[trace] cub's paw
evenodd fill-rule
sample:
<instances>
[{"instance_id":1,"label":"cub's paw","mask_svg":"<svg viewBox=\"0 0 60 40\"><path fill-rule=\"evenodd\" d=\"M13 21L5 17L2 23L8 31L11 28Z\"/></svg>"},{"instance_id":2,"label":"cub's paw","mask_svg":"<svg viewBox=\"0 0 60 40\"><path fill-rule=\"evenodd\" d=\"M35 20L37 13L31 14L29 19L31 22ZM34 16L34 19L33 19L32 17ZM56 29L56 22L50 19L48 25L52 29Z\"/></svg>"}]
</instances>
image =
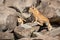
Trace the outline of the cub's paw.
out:
<instances>
[{"instance_id":1,"label":"cub's paw","mask_svg":"<svg viewBox=\"0 0 60 40\"><path fill-rule=\"evenodd\" d=\"M53 29L51 25L49 28L48 26L48 30L51 31Z\"/></svg>"}]
</instances>

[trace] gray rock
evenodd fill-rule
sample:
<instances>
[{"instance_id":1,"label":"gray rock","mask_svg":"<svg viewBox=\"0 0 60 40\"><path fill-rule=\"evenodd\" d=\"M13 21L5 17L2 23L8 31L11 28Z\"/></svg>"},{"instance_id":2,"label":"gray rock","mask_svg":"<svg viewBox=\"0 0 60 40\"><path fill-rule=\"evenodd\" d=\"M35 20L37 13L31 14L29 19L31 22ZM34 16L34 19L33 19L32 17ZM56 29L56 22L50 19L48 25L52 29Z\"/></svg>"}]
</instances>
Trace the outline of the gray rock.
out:
<instances>
[{"instance_id":1,"label":"gray rock","mask_svg":"<svg viewBox=\"0 0 60 40\"><path fill-rule=\"evenodd\" d=\"M39 24L36 22L32 22L34 23L25 23L30 26L35 26Z\"/></svg>"},{"instance_id":2,"label":"gray rock","mask_svg":"<svg viewBox=\"0 0 60 40\"><path fill-rule=\"evenodd\" d=\"M14 31L15 34L17 38L19 38L30 37L32 32L31 29L26 29L22 27L16 27Z\"/></svg>"},{"instance_id":3,"label":"gray rock","mask_svg":"<svg viewBox=\"0 0 60 40\"><path fill-rule=\"evenodd\" d=\"M40 34L42 33L35 32L34 33L37 37L31 39L35 40L33 39L38 40L38 39L41 40L59 40L56 38L51 36Z\"/></svg>"},{"instance_id":4,"label":"gray rock","mask_svg":"<svg viewBox=\"0 0 60 40\"><path fill-rule=\"evenodd\" d=\"M33 32L33 35L36 35L38 37L28 38L22 38L18 40L59 40L55 37L49 36L48 35L44 35L40 33L36 32Z\"/></svg>"},{"instance_id":5,"label":"gray rock","mask_svg":"<svg viewBox=\"0 0 60 40\"><path fill-rule=\"evenodd\" d=\"M26 29L32 28L33 29L35 30L33 31L38 31L40 28L40 26L35 26L39 24L36 22L34 23L27 23L20 25L22 27Z\"/></svg>"},{"instance_id":6,"label":"gray rock","mask_svg":"<svg viewBox=\"0 0 60 40\"><path fill-rule=\"evenodd\" d=\"M16 0L5 0L4 2L5 6L12 6L13 4Z\"/></svg>"},{"instance_id":7,"label":"gray rock","mask_svg":"<svg viewBox=\"0 0 60 40\"><path fill-rule=\"evenodd\" d=\"M25 13L20 14L25 18L29 18L31 15L32 14Z\"/></svg>"},{"instance_id":8,"label":"gray rock","mask_svg":"<svg viewBox=\"0 0 60 40\"><path fill-rule=\"evenodd\" d=\"M13 33L1 32L0 33L0 40L14 40L14 36Z\"/></svg>"},{"instance_id":9,"label":"gray rock","mask_svg":"<svg viewBox=\"0 0 60 40\"><path fill-rule=\"evenodd\" d=\"M32 28L32 26L25 24L21 24L20 26L26 29Z\"/></svg>"},{"instance_id":10,"label":"gray rock","mask_svg":"<svg viewBox=\"0 0 60 40\"><path fill-rule=\"evenodd\" d=\"M40 28L40 26L35 26L39 24L36 22L32 23L25 23L28 25L32 27L32 30L33 28L35 32L36 31L37 32Z\"/></svg>"},{"instance_id":11,"label":"gray rock","mask_svg":"<svg viewBox=\"0 0 60 40\"><path fill-rule=\"evenodd\" d=\"M0 31L7 30L5 29L10 30L12 30L16 27L17 17L16 11L12 9L5 7L1 6L0 9Z\"/></svg>"},{"instance_id":12,"label":"gray rock","mask_svg":"<svg viewBox=\"0 0 60 40\"><path fill-rule=\"evenodd\" d=\"M5 5L8 6L12 6L17 8L18 9L22 12L25 8L25 7L29 7L30 6L36 2L36 0L5 0Z\"/></svg>"},{"instance_id":13,"label":"gray rock","mask_svg":"<svg viewBox=\"0 0 60 40\"><path fill-rule=\"evenodd\" d=\"M22 39L17 39L20 40L33 40L30 38L20 38Z\"/></svg>"},{"instance_id":14,"label":"gray rock","mask_svg":"<svg viewBox=\"0 0 60 40\"><path fill-rule=\"evenodd\" d=\"M39 26L33 26L33 27L29 25L25 24L22 24L20 25L14 29L14 32L17 37L20 38L30 37L31 35L34 31L38 31L39 30Z\"/></svg>"},{"instance_id":15,"label":"gray rock","mask_svg":"<svg viewBox=\"0 0 60 40\"><path fill-rule=\"evenodd\" d=\"M24 7L29 7L37 1L35 0L17 0L19 1L14 1L16 2L12 5L14 6L20 10L21 12L26 8Z\"/></svg>"},{"instance_id":16,"label":"gray rock","mask_svg":"<svg viewBox=\"0 0 60 40\"><path fill-rule=\"evenodd\" d=\"M4 0L0 0L0 6L3 5Z\"/></svg>"},{"instance_id":17,"label":"gray rock","mask_svg":"<svg viewBox=\"0 0 60 40\"><path fill-rule=\"evenodd\" d=\"M60 27L57 28L51 31L46 33L46 34L54 37L60 34L59 30L60 32Z\"/></svg>"}]
</instances>

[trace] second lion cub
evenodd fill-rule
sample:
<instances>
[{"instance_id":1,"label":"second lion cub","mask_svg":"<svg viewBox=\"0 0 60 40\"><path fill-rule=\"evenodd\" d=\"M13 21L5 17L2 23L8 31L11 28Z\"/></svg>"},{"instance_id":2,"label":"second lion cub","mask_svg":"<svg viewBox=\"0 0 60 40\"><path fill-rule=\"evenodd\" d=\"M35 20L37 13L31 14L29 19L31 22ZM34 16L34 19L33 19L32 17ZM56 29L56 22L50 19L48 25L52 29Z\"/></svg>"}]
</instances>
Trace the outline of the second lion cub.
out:
<instances>
[{"instance_id":1,"label":"second lion cub","mask_svg":"<svg viewBox=\"0 0 60 40\"><path fill-rule=\"evenodd\" d=\"M48 18L42 15L41 12L40 12L34 7L30 7L29 10L29 12L31 12L35 18L35 21L39 22L39 25L43 25L44 22L47 26L49 31L53 28L52 27L50 23Z\"/></svg>"}]
</instances>

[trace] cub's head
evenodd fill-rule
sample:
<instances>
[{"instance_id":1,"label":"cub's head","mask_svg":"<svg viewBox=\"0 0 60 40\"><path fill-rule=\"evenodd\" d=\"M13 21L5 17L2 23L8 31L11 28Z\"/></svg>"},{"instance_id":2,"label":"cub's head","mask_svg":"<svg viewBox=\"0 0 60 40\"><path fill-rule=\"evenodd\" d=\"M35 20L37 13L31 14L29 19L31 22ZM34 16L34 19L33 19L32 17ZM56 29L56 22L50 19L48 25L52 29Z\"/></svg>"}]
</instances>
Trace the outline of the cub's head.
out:
<instances>
[{"instance_id":1,"label":"cub's head","mask_svg":"<svg viewBox=\"0 0 60 40\"><path fill-rule=\"evenodd\" d=\"M29 12L34 13L38 11L37 8L33 7L30 7L29 10Z\"/></svg>"}]
</instances>

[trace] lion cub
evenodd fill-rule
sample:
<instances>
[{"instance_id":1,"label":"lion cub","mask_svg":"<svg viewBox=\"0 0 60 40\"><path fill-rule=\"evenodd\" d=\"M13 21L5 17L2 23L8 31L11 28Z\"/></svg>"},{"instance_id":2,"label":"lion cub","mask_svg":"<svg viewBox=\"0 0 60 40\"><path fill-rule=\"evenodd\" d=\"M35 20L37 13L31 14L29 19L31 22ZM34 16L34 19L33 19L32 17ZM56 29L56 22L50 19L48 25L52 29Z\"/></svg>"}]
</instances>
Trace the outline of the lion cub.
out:
<instances>
[{"instance_id":1,"label":"lion cub","mask_svg":"<svg viewBox=\"0 0 60 40\"><path fill-rule=\"evenodd\" d=\"M30 7L29 10L29 12L31 12L35 18L35 22L38 22L39 24L39 25L43 26L43 24L44 22L47 26L49 31L53 28L52 27L49 21L49 19L42 15L42 13L38 11L35 7Z\"/></svg>"}]
</instances>

